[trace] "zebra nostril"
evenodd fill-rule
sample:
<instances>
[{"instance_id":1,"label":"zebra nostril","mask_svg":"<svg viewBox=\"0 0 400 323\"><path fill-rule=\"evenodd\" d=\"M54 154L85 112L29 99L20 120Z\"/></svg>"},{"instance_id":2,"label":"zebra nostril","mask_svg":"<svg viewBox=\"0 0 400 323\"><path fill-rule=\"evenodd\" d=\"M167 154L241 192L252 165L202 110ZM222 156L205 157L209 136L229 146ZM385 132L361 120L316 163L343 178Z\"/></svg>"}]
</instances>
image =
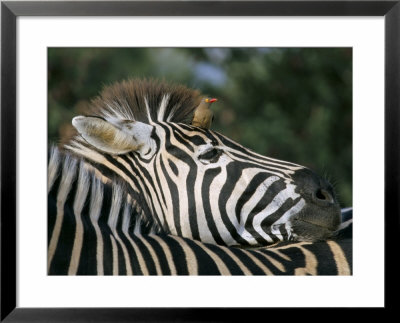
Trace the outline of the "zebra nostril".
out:
<instances>
[{"instance_id":1,"label":"zebra nostril","mask_svg":"<svg viewBox=\"0 0 400 323\"><path fill-rule=\"evenodd\" d=\"M325 201L330 203L334 203L334 200L332 195L327 191L323 189L319 189L315 192L314 197L315 199L319 201Z\"/></svg>"}]
</instances>

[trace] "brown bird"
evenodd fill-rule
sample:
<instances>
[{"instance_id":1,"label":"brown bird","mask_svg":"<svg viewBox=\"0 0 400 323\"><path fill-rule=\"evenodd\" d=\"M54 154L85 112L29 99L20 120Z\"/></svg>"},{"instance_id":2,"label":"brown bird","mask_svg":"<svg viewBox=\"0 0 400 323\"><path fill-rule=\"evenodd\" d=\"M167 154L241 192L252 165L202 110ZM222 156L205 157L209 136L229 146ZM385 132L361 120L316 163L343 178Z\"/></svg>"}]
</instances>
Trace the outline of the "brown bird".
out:
<instances>
[{"instance_id":1,"label":"brown bird","mask_svg":"<svg viewBox=\"0 0 400 323\"><path fill-rule=\"evenodd\" d=\"M218 101L217 100L216 98L204 98L200 103L196 109L194 113L194 116L192 121L192 125L197 127L209 129L213 120L213 113L211 109L210 110L210 105L214 102Z\"/></svg>"}]
</instances>

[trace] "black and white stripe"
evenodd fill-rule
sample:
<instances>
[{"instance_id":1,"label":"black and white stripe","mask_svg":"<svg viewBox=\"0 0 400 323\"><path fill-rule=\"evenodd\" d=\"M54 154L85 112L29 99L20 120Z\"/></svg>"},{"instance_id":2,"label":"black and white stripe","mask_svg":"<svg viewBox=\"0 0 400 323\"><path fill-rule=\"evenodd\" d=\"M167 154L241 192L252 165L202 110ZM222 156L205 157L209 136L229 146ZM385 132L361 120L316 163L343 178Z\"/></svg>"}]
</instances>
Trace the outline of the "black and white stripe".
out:
<instances>
[{"instance_id":1,"label":"black and white stripe","mask_svg":"<svg viewBox=\"0 0 400 323\"><path fill-rule=\"evenodd\" d=\"M67 146L69 150L83 158L89 163L95 163L102 173L122 179L135 191L144 196L149 210L165 232L206 242L223 245L241 245L250 246L271 244L277 241L294 239L290 219L301 211L308 203L297 188L296 183L292 176L297 172L306 169L301 166L261 156L244 148L215 132L180 124L162 122L150 123L152 130L150 140L155 148L142 154L134 152L121 155L103 154L89 146L82 139L78 138Z\"/></svg>"},{"instance_id":2,"label":"black and white stripe","mask_svg":"<svg viewBox=\"0 0 400 323\"><path fill-rule=\"evenodd\" d=\"M336 230L340 222L340 209L331 186L305 167L260 155L211 130L194 127L188 124L200 100L198 92L181 87L161 83L134 80L120 83L105 89L101 95L92 102L87 117L79 116L73 119L73 123L79 134L64 147L77 158L98 177L107 178L113 183L122 183L128 197L141 207L146 216L165 233L219 245L262 246L281 241L326 239Z\"/></svg>"},{"instance_id":3,"label":"black and white stripe","mask_svg":"<svg viewBox=\"0 0 400 323\"><path fill-rule=\"evenodd\" d=\"M350 275L352 271L351 250L351 234L342 239L314 242L281 243L268 248L244 249L214 245L186 238L160 233L160 228L141 212L120 184L112 183L107 177L100 178L95 169L69 155L62 155L56 148L51 155L49 165L49 196L48 200L49 230L48 274L53 275ZM347 216L346 227L342 231L349 230L351 219Z\"/></svg>"}]
</instances>

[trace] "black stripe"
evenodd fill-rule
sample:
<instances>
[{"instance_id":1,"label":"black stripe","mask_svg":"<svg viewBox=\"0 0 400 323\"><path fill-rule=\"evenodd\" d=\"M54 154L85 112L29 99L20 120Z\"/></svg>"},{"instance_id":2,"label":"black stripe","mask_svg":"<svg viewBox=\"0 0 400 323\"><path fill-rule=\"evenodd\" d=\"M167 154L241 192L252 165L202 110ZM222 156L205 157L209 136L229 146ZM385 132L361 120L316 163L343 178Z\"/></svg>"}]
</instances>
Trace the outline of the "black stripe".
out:
<instances>
[{"instance_id":1,"label":"black stripe","mask_svg":"<svg viewBox=\"0 0 400 323\"><path fill-rule=\"evenodd\" d=\"M171 136L173 136L175 139L177 141L183 146L187 149L194 153L194 149L192 145L188 142L191 142L187 139L180 133L177 130L173 129L173 132ZM170 136L168 136L168 141L170 144ZM172 143L171 144L172 146Z\"/></svg>"},{"instance_id":2,"label":"black stripe","mask_svg":"<svg viewBox=\"0 0 400 323\"><path fill-rule=\"evenodd\" d=\"M301 197L296 198L298 199L293 200L292 198L288 198L280 207L277 211L271 214L263 220L262 219L261 226L265 232L270 232L272 224L279 220L281 217L295 205L300 201Z\"/></svg>"},{"instance_id":3,"label":"black stripe","mask_svg":"<svg viewBox=\"0 0 400 323\"><path fill-rule=\"evenodd\" d=\"M260 224L261 229L272 239L273 243L281 240L281 238L275 235L271 231L271 225L278 220L287 211L294 205L293 200L289 197L278 209L278 210L262 220ZM262 211L272 200L274 196L270 197L261 200L251 212L248 217L246 221L245 227L247 230L255 239L260 245L270 244L272 243L268 241L254 229L253 225L253 221L254 217ZM280 182L276 182L274 183L283 184Z\"/></svg>"},{"instance_id":4,"label":"black stripe","mask_svg":"<svg viewBox=\"0 0 400 323\"><path fill-rule=\"evenodd\" d=\"M59 237L52 262L49 269L49 273L56 273L60 275L64 275L68 274L68 270L74 241L76 228L76 224L74 212L72 207L76 192L76 180L75 178L71 185L67 198L63 207L64 213ZM60 185L58 189L63 189ZM57 195L60 194L58 190Z\"/></svg>"},{"instance_id":5,"label":"black stripe","mask_svg":"<svg viewBox=\"0 0 400 323\"><path fill-rule=\"evenodd\" d=\"M196 257L198 265L198 275L216 275L220 274L220 273L217 266L215 262L203 249L204 248L199 247L196 243L189 239L185 239L185 241L192 250L194 253Z\"/></svg>"},{"instance_id":6,"label":"black stripe","mask_svg":"<svg viewBox=\"0 0 400 323\"><path fill-rule=\"evenodd\" d=\"M189 273L188 269L188 265L186 257L182 247L175 239L170 237L171 236L166 236L162 235L161 238L164 239L170 250L172 255L172 262L174 263L177 273L177 275L188 275Z\"/></svg>"},{"instance_id":7,"label":"black stripe","mask_svg":"<svg viewBox=\"0 0 400 323\"><path fill-rule=\"evenodd\" d=\"M51 235L54 229L55 221L56 223L57 205L57 195L61 181L61 176L62 175L58 174L48 195L48 246L49 244L51 239Z\"/></svg>"},{"instance_id":8,"label":"black stripe","mask_svg":"<svg viewBox=\"0 0 400 323\"><path fill-rule=\"evenodd\" d=\"M127 244L125 240L124 242L124 235L122 231L123 213L123 202L120 204L120 208L118 214L116 226L116 235L114 234L115 241L118 247L119 255L118 262L119 260L119 275L126 275L127 273L127 268L126 268L128 263L124 253L123 251L123 247L127 248ZM115 238L117 234L119 239ZM128 258L130 258L129 256L128 254Z\"/></svg>"},{"instance_id":9,"label":"black stripe","mask_svg":"<svg viewBox=\"0 0 400 323\"><path fill-rule=\"evenodd\" d=\"M181 123L176 123L175 126L177 128L179 127L189 132L193 132L197 131L204 134L209 130L206 130L202 128L195 127L187 124Z\"/></svg>"},{"instance_id":10,"label":"black stripe","mask_svg":"<svg viewBox=\"0 0 400 323\"><path fill-rule=\"evenodd\" d=\"M168 163L170 167L170 168L175 175L176 176L178 176L178 169L174 162L170 159L168 159Z\"/></svg>"},{"instance_id":11,"label":"black stripe","mask_svg":"<svg viewBox=\"0 0 400 323\"><path fill-rule=\"evenodd\" d=\"M289 262L276 254L276 253L271 251L267 249L260 249L259 252L270 257L279 263L284 267L284 271L282 271L271 262L271 260L267 259L263 256L256 252L252 254L259 260L275 275L294 275L294 271L293 266L289 268L288 264L295 264L290 261ZM305 259L301 258L296 263L295 267L304 266L304 260Z\"/></svg>"},{"instance_id":12,"label":"black stripe","mask_svg":"<svg viewBox=\"0 0 400 323\"><path fill-rule=\"evenodd\" d=\"M205 172L203 181L201 189L201 193L204 210L208 227L213 237L217 244L221 245L225 245L224 241L221 237L218 231L212 215L210 196L209 192L211 183L218 174L221 173L221 168L219 167L217 168L209 169Z\"/></svg>"},{"instance_id":13,"label":"black stripe","mask_svg":"<svg viewBox=\"0 0 400 323\"><path fill-rule=\"evenodd\" d=\"M167 181L168 186L171 193L172 200L173 212L173 217L175 226L177 231L177 235L181 237L181 231L179 217L179 198L178 189L176 185L172 179L171 179L166 170L166 168L163 161L161 159L160 162L161 169L164 174L165 178ZM167 223L166 221L166 225L167 227Z\"/></svg>"},{"instance_id":14,"label":"black stripe","mask_svg":"<svg viewBox=\"0 0 400 323\"><path fill-rule=\"evenodd\" d=\"M175 126L173 129L174 129L174 134L180 136L182 139L184 141L193 143L195 146L199 146L207 144L207 143L204 139L204 138L199 135L193 135L195 132L193 129L189 130L192 135L191 134L190 136L181 131L178 127ZM192 150L193 152L193 147Z\"/></svg>"},{"instance_id":15,"label":"black stripe","mask_svg":"<svg viewBox=\"0 0 400 323\"><path fill-rule=\"evenodd\" d=\"M103 245L103 261L104 275L113 275L113 258L112 245L110 236L112 234L107 222L108 221L108 217L110 213L112 196L112 188L108 185L104 185L103 190L104 198L102 203L100 215L98 220L98 224L100 231L102 235Z\"/></svg>"},{"instance_id":16,"label":"black stripe","mask_svg":"<svg viewBox=\"0 0 400 323\"><path fill-rule=\"evenodd\" d=\"M77 275L89 274L93 275L97 274L97 270L96 249L97 245L96 236L95 230L90 220L90 202L93 197L92 192L93 181L90 181L90 184L88 188L88 194L83 208L81 213L81 217L83 228L83 239L81 251L79 264L77 270Z\"/></svg>"},{"instance_id":17,"label":"black stripe","mask_svg":"<svg viewBox=\"0 0 400 323\"><path fill-rule=\"evenodd\" d=\"M250 156L244 156L232 151L227 152L230 154L235 161L235 162L242 163L248 168L258 168L273 175L274 175L285 178L290 178L290 176L285 173L285 171L289 171L285 168L281 168L278 166L267 164L258 160L253 160L248 157Z\"/></svg>"},{"instance_id":18,"label":"black stripe","mask_svg":"<svg viewBox=\"0 0 400 323\"><path fill-rule=\"evenodd\" d=\"M171 137L174 137L181 145L185 147L192 152L194 152L194 148L190 145L189 140L185 140L182 135L172 124L168 124L168 126L163 124L159 124L165 131L165 149L172 154L170 151L172 147L172 150L179 147L173 144L172 143Z\"/></svg>"},{"instance_id":19,"label":"black stripe","mask_svg":"<svg viewBox=\"0 0 400 323\"><path fill-rule=\"evenodd\" d=\"M149 209L156 210L155 206L153 196L150 192L149 188L144 182L143 177L149 182L152 187L155 194L156 200L160 206L160 199L155 188L153 181L151 177L148 172L147 168L142 166L137 160L137 154L130 154L129 158L126 156L121 156L130 166L132 169L136 169L137 172L134 174L129 173L127 169L121 164L116 161L118 168L122 169L125 174L131 179L132 179L139 190L144 190L143 195L145 196L152 197L149 199L142 199L141 202L143 203L145 202L151 204L146 206L143 210ZM160 217L165 217L163 209L161 208L162 214L158 214L156 215L153 213L147 215L153 218L162 228ZM141 180L142 185L139 184L139 180Z\"/></svg>"},{"instance_id":20,"label":"black stripe","mask_svg":"<svg viewBox=\"0 0 400 323\"><path fill-rule=\"evenodd\" d=\"M197 164L193 163L192 167L189 168L189 172L186 179L186 188L188 204L188 218L190 226L193 239L200 240L200 236L198 227L197 214L196 206L197 202L195 198L195 187L196 179L198 172Z\"/></svg>"},{"instance_id":21,"label":"black stripe","mask_svg":"<svg viewBox=\"0 0 400 323\"><path fill-rule=\"evenodd\" d=\"M227 254L225 250L218 246L217 245L207 244L208 249L215 253L227 267L232 275L244 275L244 273L239 266L231 256ZM231 248L230 250L231 250L235 248Z\"/></svg>"},{"instance_id":22,"label":"black stripe","mask_svg":"<svg viewBox=\"0 0 400 323\"><path fill-rule=\"evenodd\" d=\"M162 201L165 206L166 204L166 199L161 186L161 182L159 176L159 167L157 164L157 159L154 160L153 169L153 173L156 179L157 185L158 186ZM158 195L157 191L155 191L157 195Z\"/></svg>"},{"instance_id":23,"label":"black stripe","mask_svg":"<svg viewBox=\"0 0 400 323\"><path fill-rule=\"evenodd\" d=\"M289 275L294 275L296 269L303 268L306 266L305 256L303 252L299 246L293 245L293 246L283 249L279 249L280 252L285 255L289 257L289 261L277 255L273 252L270 252L269 255L283 263L285 270L280 274Z\"/></svg>"},{"instance_id":24,"label":"black stripe","mask_svg":"<svg viewBox=\"0 0 400 323\"><path fill-rule=\"evenodd\" d=\"M135 251L131 243L128 239L124 232L121 231L123 230L118 230L118 233L120 238L122 242L125 246L126 247L129 258L132 271L132 274L137 275L141 275L143 274L139 264L137 256Z\"/></svg>"},{"instance_id":25,"label":"black stripe","mask_svg":"<svg viewBox=\"0 0 400 323\"><path fill-rule=\"evenodd\" d=\"M288 241L289 239L289 233L285 227L285 224L281 224L283 225L280 225L278 229L279 229L279 231L282 236L282 240L284 241Z\"/></svg>"},{"instance_id":26,"label":"black stripe","mask_svg":"<svg viewBox=\"0 0 400 323\"><path fill-rule=\"evenodd\" d=\"M247 252L237 248L230 248L230 251L238 257L241 261L244 266L250 271L252 275L265 275L264 269L260 268L249 256L249 254L255 254L251 250L247 250ZM260 262L264 263L263 261Z\"/></svg>"},{"instance_id":27,"label":"black stripe","mask_svg":"<svg viewBox=\"0 0 400 323\"><path fill-rule=\"evenodd\" d=\"M253 218L266 208L273 200L278 194L286 188L286 183L279 181L275 181L270 185L262 198L250 212L247 218L245 225L246 228L252 228ZM278 212L283 206L286 202L274 213L268 216L267 219L275 220L269 224L271 224L277 220L281 215L278 216L279 212Z\"/></svg>"},{"instance_id":28,"label":"black stripe","mask_svg":"<svg viewBox=\"0 0 400 323\"><path fill-rule=\"evenodd\" d=\"M235 213L237 217L238 223L241 220L240 215L244 206L252 196L254 193L254 188L258 187L260 185L269 177L268 174L264 173L265 172L260 172L254 176L248 184L245 191L243 192L239 198L235 208ZM243 170L240 174L240 176L243 176ZM265 193L268 194L268 192ZM232 172L235 173L237 172Z\"/></svg>"},{"instance_id":29,"label":"black stripe","mask_svg":"<svg viewBox=\"0 0 400 323\"><path fill-rule=\"evenodd\" d=\"M146 266L148 270L149 275L156 275L157 273L154 260L149 251L147 247L138 237L133 234L130 234L131 237L135 244L137 245L138 249L142 256L144 260ZM145 240L146 237L142 238Z\"/></svg>"},{"instance_id":30,"label":"black stripe","mask_svg":"<svg viewBox=\"0 0 400 323\"><path fill-rule=\"evenodd\" d=\"M167 258L165 253L163 249L160 245L157 240L149 236L144 237L148 243L152 246L157 257L161 270L161 274L164 275L171 275L171 270L168 264Z\"/></svg>"},{"instance_id":31,"label":"black stripe","mask_svg":"<svg viewBox=\"0 0 400 323\"><path fill-rule=\"evenodd\" d=\"M158 136L156 131L156 127L153 127L150 137L150 138L154 140L156 145L156 152L160 151L160 146L161 144L159 136Z\"/></svg>"},{"instance_id":32,"label":"black stripe","mask_svg":"<svg viewBox=\"0 0 400 323\"><path fill-rule=\"evenodd\" d=\"M311 251L315 256L317 260L317 275L338 275L336 264L333 254L330 248L326 242L316 242L316 243L304 246L304 248Z\"/></svg>"},{"instance_id":33,"label":"black stripe","mask_svg":"<svg viewBox=\"0 0 400 323\"><path fill-rule=\"evenodd\" d=\"M252 274L257 275L266 275L266 272L258 265L253 261L255 268L249 268L248 263L249 260L245 259L248 258L248 254L251 254L259 261L270 270L273 275L280 273L282 273L274 267L269 260L262 256L260 253L250 249L240 250L240 249L234 252L243 261L245 266L250 270L251 269ZM241 256L238 253L238 251L243 251ZM262 252L261 253L265 254L266 253L262 251L264 250L258 250Z\"/></svg>"},{"instance_id":34,"label":"black stripe","mask_svg":"<svg viewBox=\"0 0 400 323\"><path fill-rule=\"evenodd\" d=\"M224 136L219 133L213 131L213 133L223 144L224 145L233 149L241 152L250 158L253 158L257 159L261 162L270 163L270 162L274 162L278 163L283 167L287 166L288 167L296 167L300 166L293 163L280 160L271 161L268 157L263 156L256 153L244 147ZM245 156L241 158L246 158Z\"/></svg>"},{"instance_id":35,"label":"black stripe","mask_svg":"<svg viewBox=\"0 0 400 323\"><path fill-rule=\"evenodd\" d=\"M228 175L226 181L221 189L219 197L218 204L222 220L227 229L239 245L248 246L249 244L246 240L241 237L237 230L239 230L232 223L228 215L226 210L228 201L231 196L236 184L240 179L242 175L242 171L239 169L234 169L238 166L234 164L227 164L227 173ZM246 198L250 198L243 193L239 199L241 206L236 205L235 210L238 223L240 223L240 211L243 205L242 203L245 202ZM249 185L249 187L255 187L250 185Z\"/></svg>"}]
</instances>

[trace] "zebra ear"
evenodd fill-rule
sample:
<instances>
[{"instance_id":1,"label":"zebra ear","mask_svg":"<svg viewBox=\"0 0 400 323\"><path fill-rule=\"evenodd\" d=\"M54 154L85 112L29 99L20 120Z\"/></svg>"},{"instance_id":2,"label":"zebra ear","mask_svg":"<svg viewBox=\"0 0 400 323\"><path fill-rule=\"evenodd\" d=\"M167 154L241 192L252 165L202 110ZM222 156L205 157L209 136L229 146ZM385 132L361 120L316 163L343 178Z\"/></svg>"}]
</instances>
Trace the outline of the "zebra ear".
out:
<instances>
[{"instance_id":1,"label":"zebra ear","mask_svg":"<svg viewBox=\"0 0 400 323\"><path fill-rule=\"evenodd\" d=\"M119 155L127 153L131 151L139 151L150 143L150 137L153 127L144 123L136 121L126 121L116 124L110 122L98 117L90 117L78 116L72 119L72 124L83 138L90 144L96 148L107 153Z\"/></svg>"}]
</instances>

